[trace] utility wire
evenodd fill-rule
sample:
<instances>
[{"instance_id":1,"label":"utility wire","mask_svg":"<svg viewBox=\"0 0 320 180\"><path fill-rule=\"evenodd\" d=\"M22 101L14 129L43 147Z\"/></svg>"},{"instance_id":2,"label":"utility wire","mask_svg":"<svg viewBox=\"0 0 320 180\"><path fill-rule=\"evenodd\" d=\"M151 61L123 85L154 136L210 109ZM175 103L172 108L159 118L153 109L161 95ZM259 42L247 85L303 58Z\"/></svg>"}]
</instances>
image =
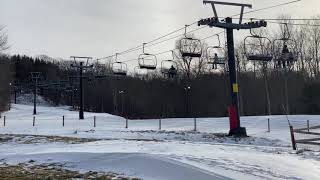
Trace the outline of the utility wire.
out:
<instances>
[{"instance_id":1,"label":"utility wire","mask_svg":"<svg viewBox=\"0 0 320 180\"><path fill-rule=\"evenodd\" d=\"M258 9L245 12L242 14L247 14L256 12L265 10L272 9L278 7L284 6L295 3L302 1L300 0L296 0L288 2L275 5L271 6L270 6L263 8ZM241 14L237 14L230 17L238 16Z\"/></svg>"}]
</instances>

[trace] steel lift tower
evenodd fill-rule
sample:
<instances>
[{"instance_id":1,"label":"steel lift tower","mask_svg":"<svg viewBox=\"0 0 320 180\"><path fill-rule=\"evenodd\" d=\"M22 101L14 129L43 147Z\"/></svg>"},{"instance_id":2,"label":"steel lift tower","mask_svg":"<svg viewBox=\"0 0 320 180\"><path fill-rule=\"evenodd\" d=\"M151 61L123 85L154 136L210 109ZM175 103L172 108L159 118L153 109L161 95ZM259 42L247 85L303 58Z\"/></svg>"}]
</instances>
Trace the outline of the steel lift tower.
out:
<instances>
[{"instance_id":1,"label":"steel lift tower","mask_svg":"<svg viewBox=\"0 0 320 180\"><path fill-rule=\"evenodd\" d=\"M263 20L259 21L246 23L242 23L244 11L245 8L252 8L252 4L245 4L235 3L216 1L207 1L203 1L204 5L209 4L212 6L214 17L209 18L198 21L198 26L205 25L211 27L215 27L222 28L226 30L227 38L228 60L229 74L231 90L231 103L228 108L230 123L230 127L229 136L247 136L246 128L240 126L240 120L239 107L238 96L239 90L237 81L236 64L235 60L234 43L234 38L233 33L234 29L238 30L245 29L251 29L263 27L267 27L267 23ZM221 21L220 21L215 5L234 6L241 7L241 11L239 15L239 23L233 23L232 17L228 17Z\"/></svg>"},{"instance_id":2,"label":"steel lift tower","mask_svg":"<svg viewBox=\"0 0 320 180\"><path fill-rule=\"evenodd\" d=\"M79 119L82 120L84 119L84 92L83 94L84 89L83 84L83 79L86 77L83 77L83 74L84 70L91 68L93 68L93 65L88 65L90 59L91 61L92 59L92 57L87 57L71 56L70 58L74 60L74 64L71 64L71 67L77 68L79 70L79 74L78 79L79 77L79 98L80 102L79 113ZM80 61L79 65L78 62L78 61Z\"/></svg>"},{"instance_id":3,"label":"steel lift tower","mask_svg":"<svg viewBox=\"0 0 320 180\"><path fill-rule=\"evenodd\" d=\"M33 115L36 115L37 113L36 107L37 101L37 94L38 82L41 77L41 72L33 72L29 73L31 74L32 81L34 82L34 90L33 88L34 94L33 92L34 96L33 103L34 104Z\"/></svg>"}]
</instances>

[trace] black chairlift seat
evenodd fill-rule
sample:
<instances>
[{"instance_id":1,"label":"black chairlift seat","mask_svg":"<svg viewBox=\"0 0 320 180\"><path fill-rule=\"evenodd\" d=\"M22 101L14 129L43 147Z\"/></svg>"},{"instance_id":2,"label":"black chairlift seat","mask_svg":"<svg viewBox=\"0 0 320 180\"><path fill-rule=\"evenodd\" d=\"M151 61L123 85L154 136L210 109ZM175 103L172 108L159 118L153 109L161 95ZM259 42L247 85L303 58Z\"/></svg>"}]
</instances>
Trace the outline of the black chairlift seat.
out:
<instances>
[{"instance_id":1,"label":"black chairlift seat","mask_svg":"<svg viewBox=\"0 0 320 180\"><path fill-rule=\"evenodd\" d=\"M113 72L114 75L122 76L126 76L127 74L127 72L125 71L120 71L116 72Z\"/></svg>"},{"instance_id":2,"label":"black chairlift seat","mask_svg":"<svg viewBox=\"0 0 320 180\"><path fill-rule=\"evenodd\" d=\"M168 69L161 69L161 73L165 74L176 75L177 74L177 70L176 69L172 69L170 68Z\"/></svg>"},{"instance_id":3,"label":"black chairlift seat","mask_svg":"<svg viewBox=\"0 0 320 180\"><path fill-rule=\"evenodd\" d=\"M210 60L210 62L208 63L220 65L224 65L226 61L226 58L224 57L211 57Z\"/></svg>"},{"instance_id":4,"label":"black chairlift seat","mask_svg":"<svg viewBox=\"0 0 320 180\"><path fill-rule=\"evenodd\" d=\"M223 61L216 61L212 63L214 64L221 65L225 65L225 62Z\"/></svg>"},{"instance_id":5,"label":"black chairlift seat","mask_svg":"<svg viewBox=\"0 0 320 180\"><path fill-rule=\"evenodd\" d=\"M282 53L280 57L280 60L284 61L293 62L297 60L297 57L296 59L293 53Z\"/></svg>"},{"instance_id":6,"label":"black chairlift seat","mask_svg":"<svg viewBox=\"0 0 320 180\"><path fill-rule=\"evenodd\" d=\"M201 57L201 53L182 53L182 57L186 57L199 58Z\"/></svg>"},{"instance_id":7,"label":"black chairlift seat","mask_svg":"<svg viewBox=\"0 0 320 180\"><path fill-rule=\"evenodd\" d=\"M139 66L140 68L141 69L154 70L156 69L156 66L150 65L142 64Z\"/></svg>"},{"instance_id":8,"label":"black chairlift seat","mask_svg":"<svg viewBox=\"0 0 320 180\"><path fill-rule=\"evenodd\" d=\"M265 55L255 54L251 54L247 56L248 61L249 60L256 61L265 61L267 62L272 60L274 58L271 56Z\"/></svg>"}]
</instances>

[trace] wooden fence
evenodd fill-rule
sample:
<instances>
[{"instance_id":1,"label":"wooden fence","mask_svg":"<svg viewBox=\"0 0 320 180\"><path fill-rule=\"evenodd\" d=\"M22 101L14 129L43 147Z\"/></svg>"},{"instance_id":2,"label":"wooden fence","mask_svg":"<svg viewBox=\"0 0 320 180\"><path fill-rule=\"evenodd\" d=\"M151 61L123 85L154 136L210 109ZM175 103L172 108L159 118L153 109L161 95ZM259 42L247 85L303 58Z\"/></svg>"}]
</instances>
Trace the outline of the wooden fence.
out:
<instances>
[{"instance_id":1,"label":"wooden fence","mask_svg":"<svg viewBox=\"0 0 320 180\"><path fill-rule=\"evenodd\" d=\"M320 125L314 126L309 127L309 120L306 128L293 129L292 125L291 127L290 125L290 130L292 143L293 149L296 150L296 144L314 145L318 145L320 146ZM295 139L295 134L301 134L306 136L306 138L302 139ZM313 132L317 130L319 130L318 132Z\"/></svg>"}]
</instances>

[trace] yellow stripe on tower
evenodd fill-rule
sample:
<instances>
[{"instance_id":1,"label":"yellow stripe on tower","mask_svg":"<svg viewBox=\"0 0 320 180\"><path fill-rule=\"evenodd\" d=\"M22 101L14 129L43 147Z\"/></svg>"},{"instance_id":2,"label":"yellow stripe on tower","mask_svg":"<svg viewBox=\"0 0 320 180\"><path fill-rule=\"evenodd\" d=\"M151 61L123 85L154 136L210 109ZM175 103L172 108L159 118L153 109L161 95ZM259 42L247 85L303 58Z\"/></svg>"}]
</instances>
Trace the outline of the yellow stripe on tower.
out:
<instances>
[{"instance_id":1,"label":"yellow stripe on tower","mask_svg":"<svg viewBox=\"0 0 320 180\"><path fill-rule=\"evenodd\" d=\"M239 84L235 83L233 85L233 91L234 93L238 93L239 92L238 85Z\"/></svg>"}]
</instances>

